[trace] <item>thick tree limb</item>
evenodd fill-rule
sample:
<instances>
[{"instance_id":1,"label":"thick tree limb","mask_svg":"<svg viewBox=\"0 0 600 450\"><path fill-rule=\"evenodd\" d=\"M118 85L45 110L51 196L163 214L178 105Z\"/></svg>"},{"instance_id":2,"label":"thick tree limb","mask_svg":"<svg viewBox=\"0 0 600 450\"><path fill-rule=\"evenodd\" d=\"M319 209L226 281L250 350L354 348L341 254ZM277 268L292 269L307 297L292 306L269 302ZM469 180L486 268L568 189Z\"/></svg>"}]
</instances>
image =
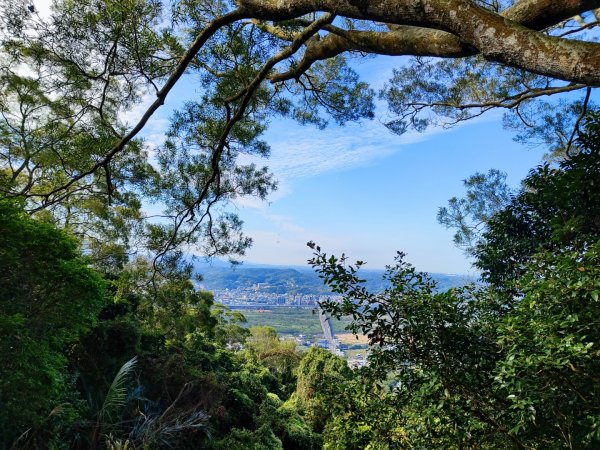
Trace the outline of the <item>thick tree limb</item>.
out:
<instances>
[{"instance_id":1,"label":"thick tree limb","mask_svg":"<svg viewBox=\"0 0 600 450\"><path fill-rule=\"evenodd\" d=\"M410 0L345 1L322 0L280 0L276 1L238 0L239 4L251 11L252 16L264 20L290 20L314 11L329 11L345 17L441 30L452 34L467 46L473 48L487 59L542 75L592 86L600 86L600 44L564 39L547 35L525 27L511 19L524 17L523 23L544 27L548 22L567 18L575 11L587 10L600 4L598 1L566 1L567 8L557 8L552 2L544 0L520 2L505 13L508 17L497 14L478 6L467 0L422 0L418 2ZM543 18L535 21L535 17Z\"/></svg>"},{"instance_id":2,"label":"thick tree limb","mask_svg":"<svg viewBox=\"0 0 600 450\"><path fill-rule=\"evenodd\" d=\"M451 58L470 56L476 54L477 52L464 46L454 35L443 31L407 26L396 26L391 32L360 31L345 30L335 26L325 27L330 33L322 39L310 41L302 58L297 65L289 71L271 77L272 83L297 78L309 69L311 65L317 61L331 58L345 52L353 51L392 56L412 55Z\"/></svg>"},{"instance_id":3,"label":"thick tree limb","mask_svg":"<svg viewBox=\"0 0 600 450\"><path fill-rule=\"evenodd\" d=\"M472 56L479 52L471 46L464 45L458 37L448 32L420 27L390 25L390 32L380 32L345 30L331 25L324 28L332 33L319 41L311 41L298 65L290 71L273 76L271 80L275 82L297 78L315 62L333 57L345 52L355 51L392 56L410 55L414 56L452 58ZM563 2L556 2L552 0L522 0L499 14L503 17L516 22L531 29L540 31L597 6L600 2L596 0L571 0ZM263 30L279 38L286 37L282 30L275 26L262 23L258 26Z\"/></svg>"},{"instance_id":4,"label":"thick tree limb","mask_svg":"<svg viewBox=\"0 0 600 450\"><path fill-rule=\"evenodd\" d=\"M450 0L378 0L374 1L358 0L236 0L237 4L248 11L251 17L264 20L280 21L293 19L312 12L336 10L337 15L358 19L441 29L447 29L433 17L427 17L433 8L439 11L453 12L458 5L456 3L480 8L467 0L457 2ZM561 22L581 13L600 7L600 0L522 0L500 13L506 19L518 22L525 27L537 30L541 30Z\"/></svg>"},{"instance_id":5,"label":"thick tree limb","mask_svg":"<svg viewBox=\"0 0 600 450\"><path fill-rule=\"evenodd\" d=\"M528 28L535 30L542 30L569 19L584 12L591 10L600 6L598 1L594 0L521 0L505 10L500 14L505 18L515 21Z\"/></svg>"}]
</instances>

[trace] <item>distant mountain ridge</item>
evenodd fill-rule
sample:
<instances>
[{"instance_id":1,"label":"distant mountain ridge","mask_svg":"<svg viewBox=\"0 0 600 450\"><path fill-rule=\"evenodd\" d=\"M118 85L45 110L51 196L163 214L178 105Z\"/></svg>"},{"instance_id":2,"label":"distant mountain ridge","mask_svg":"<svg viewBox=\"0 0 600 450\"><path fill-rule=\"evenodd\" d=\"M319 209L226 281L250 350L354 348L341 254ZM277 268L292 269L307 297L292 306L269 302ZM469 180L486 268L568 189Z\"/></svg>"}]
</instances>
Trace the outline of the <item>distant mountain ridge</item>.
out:
<instances>
[{"instance_id":1,"label":"distant mountain ridge","mask_svg":"<svg viewBox=\"0 0 600 450\"><path fill-rule=\"evenodd\" d=\"M195 273L201 275L203 279L199 284L203 288L207 290L242 289L256 288L263 292L281 294L326 294L331 293L311 267L275 266L247 264L236 266L220 261L215 264L199 261L193 262ZM476 282L476 278L463 275L458 275L431 273L430 275L438 284L438 289L442 291L454 287ZM373 292L379 292L385 289L386 285L383 279L384 270L361 270L358 275L366 281L366 288Z\"/></svg>"}]
</instances>

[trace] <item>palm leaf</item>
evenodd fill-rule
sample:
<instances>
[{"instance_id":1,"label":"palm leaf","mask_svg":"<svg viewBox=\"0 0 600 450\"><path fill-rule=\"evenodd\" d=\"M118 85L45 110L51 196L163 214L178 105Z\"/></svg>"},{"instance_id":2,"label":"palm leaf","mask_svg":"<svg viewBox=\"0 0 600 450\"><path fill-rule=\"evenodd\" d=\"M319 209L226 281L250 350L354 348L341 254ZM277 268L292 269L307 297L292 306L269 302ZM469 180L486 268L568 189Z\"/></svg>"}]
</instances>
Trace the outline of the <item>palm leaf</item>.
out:
<instances>
[{"instance_id":1,"label":"palm leaf","mask_svg":"<svg viewBox=\"0 0 600 450\"><path fill-rule=\"evenodd\" d=\"M108 390L101 408L98 414L99 420L110 419L112 414L120 407L121 407L125 404L126 394L126 381L133 371L137 362L137 355L121 366Z\"/></svg>"}]
</instances>

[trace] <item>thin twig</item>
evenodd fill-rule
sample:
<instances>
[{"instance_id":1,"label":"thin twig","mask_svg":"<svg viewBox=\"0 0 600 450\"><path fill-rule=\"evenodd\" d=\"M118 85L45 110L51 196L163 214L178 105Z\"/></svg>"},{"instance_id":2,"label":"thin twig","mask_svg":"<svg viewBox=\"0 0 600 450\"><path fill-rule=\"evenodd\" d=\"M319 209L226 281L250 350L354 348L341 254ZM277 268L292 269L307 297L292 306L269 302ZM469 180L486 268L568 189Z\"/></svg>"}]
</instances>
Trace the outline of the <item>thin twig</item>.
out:
<instances>
[{"instance_id":1,"label":"thin twig","mask_svg":"<svg viewBox=\"0 0 600 450\"><path fill-rule=\"evenodd\" d=\"M591 93L591 87L586 88L586 95L583 103L581 112L574 125L573 130L566 147L566 153L567 157L571 158L572 156L570 153L576 134L579 132L579 126L587 111L587 107L589 102L589 100Z\"/></svg>"}]
</instances>

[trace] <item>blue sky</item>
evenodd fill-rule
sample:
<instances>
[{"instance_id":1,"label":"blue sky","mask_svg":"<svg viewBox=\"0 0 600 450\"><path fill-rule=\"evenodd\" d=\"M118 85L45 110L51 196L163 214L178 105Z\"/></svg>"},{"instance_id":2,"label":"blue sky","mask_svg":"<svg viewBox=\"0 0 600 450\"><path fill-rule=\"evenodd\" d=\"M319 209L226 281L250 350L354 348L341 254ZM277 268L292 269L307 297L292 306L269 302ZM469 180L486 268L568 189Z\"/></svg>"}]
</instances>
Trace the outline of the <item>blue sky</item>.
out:
<instances>
[{"instance_id":1,"label":"blue sky","mask_svg":"<svg viewBox=\"0 0 600 450\"><path fill-rule=\"evenodd\" d=\"M407 260L423 271L462 274L475 274L466 258L452 243L452 232L436 223L436 212L450 197L463 194L462 180L475 172L495 168L508 172L508 183L515 188L532 167L539 163L544 152L543 148L532 149L513 142L511 133L502 129L500 113L493 113L449 130L434 129L423 133L408 133L402 136L393 135L382 124L387 111L382 103L374 120L321 130L285 119L273 120L265 136L272 149L271 157L258 163L269 165L279 182L279 189L264 203L252 198L239 200L233 207L245 223L245 231L255 241L244 260L252 263L294 265L305 265L312 252L305 244L310 240L316 241L327 253L345 253L353 260L365 260L368 268L381 268L392 262L397 250L407 253ZM161 141L171 113L196 89L189 80L184 80L170 95L165 106L149 123L144 132L147 142L153 146ZM361 76L376 89L389 79L393 68L403 61L399 58L377 57L354 66ZM131 124L146 105L141 106L129 116Z\"/></svg>"},{"instance_id":2,"label":"blue sky","mask_svg":"<svg viewBox=\"0 0 600 450\"><path fill-rule=\"evenodd\" d=\"M514 143L497 118L468 124L452 130L402 138L391 134L377 122L321 132L297 126L287 121L275 122L267 136L273 151L271 167L281 184L281 189L272 196L269 203L242 202L237 211L245 221L247 233L254 238L255 244L248 254L248 261L275 264L303 264L311 254L305 243L312 239L329 253L345 253L353 259L366 260L370 268L380 268L391 262L397 250L407 252L407 259L421 270L448 273L470 273L470 264L452 242L452 232L436 223L437 208L446 204L448 198L463 193L462 180L475 172L496 168L507 172L509 185L517 186L528 170L540 161L544 149L531 150Z\"/></svg>"},{"instance_id":3,"label":"blue sky","mask_svg":"<svg viewBox=\"0 0 600 450\"><path fill-rule=\"evenodd\" d=\"M245 232L255 240L245 261L268 264L304 265L311 254L305 242L313 240L329 253L345 253L352 259L366 260L369 268L380 268L392 262L396 251L404 251L408 258L419 270L458 274L473 273L468 260L452 243L452 230L446 230L436 222L436 212L450 197L463 194L462 180L475 172L496 168L508 173L508 184L516 188L530 169L540 162L545 149L525 147L512 141L512 134L502 129L500 113L491 114L449 130L432 130L423 134L409 133L401 137L391 133L381 123L386 114L385 105L379 105L375 120L343 127L331 126L323 131L310 127L303 127L290 120L274 120L265 136L272 149L271 159L260 162L269 165L279 181L279 188L266 203L244 198L233 206L245 223ZM159 145L168 126L168 118L196 88L190 81L184 79L169 96L165 105L150 121L142 135L150 146ZM407 60L402 58L378 57L353 62L353 66L364 80L377 90L390 78L393 69ZM149 98L123 118L132 125L153 99ZM49 0L36 0L36 6L43 17L49 13Z\"/></svg>"}]
</instances>

